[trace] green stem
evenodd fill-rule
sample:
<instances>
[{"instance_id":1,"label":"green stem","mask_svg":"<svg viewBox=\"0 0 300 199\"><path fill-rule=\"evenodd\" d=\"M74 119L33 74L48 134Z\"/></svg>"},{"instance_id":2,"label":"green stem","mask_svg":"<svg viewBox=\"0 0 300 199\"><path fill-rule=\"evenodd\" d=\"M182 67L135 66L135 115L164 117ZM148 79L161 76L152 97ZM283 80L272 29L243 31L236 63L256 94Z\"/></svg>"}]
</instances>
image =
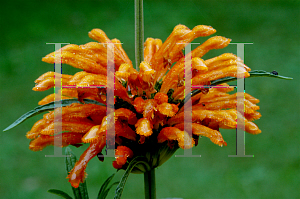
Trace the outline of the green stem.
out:
<instances>
[{"instance_id":1,"label":"green stem","mask_svg":"<svg viewBox=\"0 0 300 199\"><path fill-rule=\"evenodd\" d=\"M140 64L144 56L143 54L144 36L144 30L143 11L143 0L135 0L135 59L136 69L138 70Z\"/></svg>"},{"instance_id":2,"label":"green stem","mask_svg":"<svg viewBox=\"0 0 300 199\"><path fill-rule=\"evenodd\" d=\"M156 191L155 174L155 168L151 169L151 170L144 173L144 178L145 194L145 199L156 199Z\"/></svg>"}]
</instances>

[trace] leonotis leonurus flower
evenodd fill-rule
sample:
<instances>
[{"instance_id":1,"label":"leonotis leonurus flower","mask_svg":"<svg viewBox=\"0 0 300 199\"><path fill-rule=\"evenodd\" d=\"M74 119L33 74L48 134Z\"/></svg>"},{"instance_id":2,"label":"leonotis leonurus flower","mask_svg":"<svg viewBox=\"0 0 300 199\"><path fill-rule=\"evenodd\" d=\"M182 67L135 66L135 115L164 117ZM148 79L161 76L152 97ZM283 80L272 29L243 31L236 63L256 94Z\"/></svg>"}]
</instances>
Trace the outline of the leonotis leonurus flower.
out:
<instances>
[{"instance_id":1,"label":"leonotis leonurus flower","mask_svg":"<svg viewBox=\"0 0 300 199\"><path fill-rule=\"evenodd\" d=\"M60 136L62 143L61 147L83 143L89 143L87 150L83 153L68 177L73 187L78 187L85 177L85 169L89 160L101 152L106 144L106 132L109 121L115 120L115 127L116 159L113 163L113 167L117 169L125 169L131 159L138 155L146 156L153 167L157 167L165 161L179 148L190 148L197 144L199 136L206 136L215 144L222 146L226 144L218 128L235 129L237 125L237 118L243 118L241 114L236 110L237 102L236 94L227 94L234 89L223 83L223 88L214 88L206 89L192 97L192 131L192 138L184 129L184 106L180 105L184 97L184 57L183 50L186 44L198 37L209 36L217 31L211 27L203 25L197 26L191 30L183 25L177 25L164 43L159 39L148 38L144 44L144 59L139 66L139 72L134 69L119 40L115 39L110 40L102 30L94 29L89 33L89 37L99 42L91 42L84 45L66 45L61 50L61 62L84 70L73 75L62 75L62 85L107 85L107 43L114 43L115 83L115 114L106 115L106 107L95 104L74 103L69 106L58 108L44 115L42 119L35 123L31 130L25 135L31 140L29 149L36 151L40 150L49 145L54 145L54 140ZM244 76L248 78L250 69L236 55L228 53L206 60L200 59L210 50L224 48L230 43L230 39L219 36L213 36L192 51L192 85L209 85L211 81L230 76L236 77L238 69L243 72ZM86 98L106 104L106 88L62 88L62 99L78 98L81 102ZM261 117L256 104L260 101L245 92L244 106L245 110L245 129L248 133L257 134L261 132L252 121ZM47 72L34 81L38 84L32 89L39 92L54 87L55 72ZM62 117L61 123L63 132L57 132L54 128L54 113L60 113ZM54 101L56 94L52 94L39 101L40 106ZM55 63L54 52L41 59L48 63ZM144 172L143 168L136 168L134 172Z\"/></svg>"}]
</instances>

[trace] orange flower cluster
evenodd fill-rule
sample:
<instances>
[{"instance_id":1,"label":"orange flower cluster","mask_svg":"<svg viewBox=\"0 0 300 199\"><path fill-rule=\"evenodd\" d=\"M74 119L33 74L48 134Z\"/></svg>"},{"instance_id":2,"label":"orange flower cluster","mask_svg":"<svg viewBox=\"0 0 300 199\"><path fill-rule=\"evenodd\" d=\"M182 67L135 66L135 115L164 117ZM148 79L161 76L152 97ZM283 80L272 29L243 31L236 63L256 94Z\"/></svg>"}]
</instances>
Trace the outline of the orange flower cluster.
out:
<instances>
[{"instance_id":1,"label":"orange flower cluster","mask_svg":"<svg viewBox=\"0 0 300 199\"><path fill-rule=\"evenodd\" d=\"M62 139L60 147L89 143L87 150L83 153L68 177L73 187L78 187L85 177L85 169L89 160L102 152L107 140L111 140L106 133L109 124L115 123L116 160L112 164L117 169L126 168L130 159L137 155L141 155L141 147L145 146L143 150L150 150L166 142L169 148L179 147L185 149L193 147L197 143L199 136L206 136L214 143L220 146L227 145L218 128L236 129L238 119L244 119L246 132L253 134L257 134L261 132L252 121L260 118L259 107L255 104L260 101L246 93L244 102L245 110L244 116L236 110L238 102L235 94L227 94L234 89L223 83L224 88L210 88L192 97L192 123L191 127L192 137L184 130L184 107L178 106L184 98L184 55L182 51L187 43L191 42L198 37L209 36L217 31L211 27L203 25L196 26L191 30L183 25L177 25L164 43L159 39L148 38L144 44L144 59L139 66L140 72L134 69L119 40L115 39L110 40L102 30L94 29L88 35L97 42L91 42L84 45L68 45L61 48L61 62L84 70L73 75L62 75L62 85L86 86L93 85L107 85L107 43L114 43L115 78L116 77L114 94L116 98L115 112L106 116L106 107L94 104L86 104L74 103L69 106L58 108L44 115L42 119L35 123L31 130L25 135L31 140L30 149L36 151L40 150L49 145L54 145L56 139ZM220 36L215 36L210 38L191 52L192 56L192 85L209 85L211 81L230 76L237 77L237 70L242 71L245 77L249 76L250 68L245 65L242 60L235 55L228 53L206 60L201 59L209 50L227 47L231 40ZM87 98L106 104L106 88L62 88L62 99L69 99L76 98L81 102ZM55 72L46 72L35 81L36 85L32 90L41 91L54 87ZM55 94L51 94L40 101L39 106L55 101ZM55 63L55 51L44 57L43 61L50 63ZM62 132L56 132L53 125L57 122L62 125ZM53 114L61 114L62 121L55 121ZM162 164L156 162L156 166Z\"/></svg>"}]
</instances>

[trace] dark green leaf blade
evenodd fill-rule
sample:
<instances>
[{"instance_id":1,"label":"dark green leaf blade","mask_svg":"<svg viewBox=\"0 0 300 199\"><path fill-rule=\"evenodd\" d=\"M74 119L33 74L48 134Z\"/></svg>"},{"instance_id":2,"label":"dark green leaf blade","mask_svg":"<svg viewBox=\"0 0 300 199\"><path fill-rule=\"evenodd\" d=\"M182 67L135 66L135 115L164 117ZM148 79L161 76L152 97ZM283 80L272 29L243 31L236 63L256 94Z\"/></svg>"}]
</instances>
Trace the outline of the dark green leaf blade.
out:
<instances>
[{"instance_id":1,"label":"dark green leaf blade","mask_svg":"<svg viewBox=\"0 0 300 199\"><path fill-rule=\"evenodd\" d=\"M254 70L249 72L250 76L247 78L258 77L270 77L282 79L288 80L292 80L294 78L273 74L272 72L268 72L261 70ZM220 84L229 82L237 80L236 79L236 77L224 77L226 78L222 78L217 80L211 81L211 85L218 85Z\"/></svg>"},{"instance_id":2,"label":"dark green leaf blade","mask_svg":"<svg viewBox=\"0 0 300 199\"><path fill-rule=\"evenodd\" d=\"M99 191L98 195L98 199L100 199L105 198L108 192L108 190L105 196L105 193L107 188L109 184L115 175L117 173L113 173L110 177L108 177L104 183L102 185Z\"/></svg>"},{"instance_id":3,"label":"dark green leaf blade","mask_svg":"<svg viewBox=\"0 0 300 199\"><path fill-rule=\"evenodd\" d=\"M267 72L262 70L253 70L255 71L250 71L249 73L251 78L252 77L256 77L261 76L270 77L284 79L288 80L292 80L294 78L282 76L281 75L277 75L271 72Z\"/></svg>"},{"instance_id":4,"label":"dark green leaf blade","mask_svg":"<svg viewBox=\"0 0 300 199\"><path fill-rule=\"evenodd\" d=\"M119 184L116 189L116 195L115 193L114 199L120 199L122 195L122 193L124 189L125 185L129 175L135 166L139 164L144 164L148 171L149 170L151 169L148 163L146 158L141 156L137 156L130 162L128 166L119 183Z\"/></svg>"},{"instance_id":5,"label":"dark green leaf blade","mask_svg":"<svg viewBox=\"0 0 300 199\"><path fill-rule=\"evenodd\" d=\"M63 198L67 199L71 199L73 198L66 193L60 190L54 189L49 189L48 192L62 197Z\"/></svg>"},{"instance_id":6,"label":"dark green leaf blade","mask_svg":"<svg viewBox=\"0 0 300 199\"><path fill-rule=\"evenodd\" d=\"M9 130L25 121L26 120L36 115L44 112L53 110L55 106L55 102L52 102L41 106L39 106L28 112L23 115L19 118L13 123L9 126L2 131L6 131ZM62 107L70 105L73 103L82 103L80 102L76 99L63 99L65 100L61 100L61 105ZM103 106L105 106L105 105L97 101L89 99L83 99L84 103L88 103L95 104Z\"/></svg>"},{"instance_id":7,"label":"dark green leaf blade","mask_svg":"<svg viewBox=\"0 0 300 199\"><path fill-rule=\"evenodd\" d=\"M114 185L118 185L119 183L120 182L115 182L109 186L106 190L103 195L103 198L105 198L107 197L108 193L110 190ZM102 199L102 198L98 198L101 199Z\"/></svg>"},{"instance_id":8,"label":"dark green leaf blade","mask_svg":"<svg viewBox=\"0 0 300 199\"><path fill-rule=\"evenodd\" d=\"M74 167L77 160L75 155L71 150L69 147L66 147L65 153L66 155L66 166L67 174L69 174L69 173L73 168ZM81 182L78 188L76 188L72 187L73 192L76 199L89 199L88 194L86 182L82 183Z\"/></svg>"}]
</instances>

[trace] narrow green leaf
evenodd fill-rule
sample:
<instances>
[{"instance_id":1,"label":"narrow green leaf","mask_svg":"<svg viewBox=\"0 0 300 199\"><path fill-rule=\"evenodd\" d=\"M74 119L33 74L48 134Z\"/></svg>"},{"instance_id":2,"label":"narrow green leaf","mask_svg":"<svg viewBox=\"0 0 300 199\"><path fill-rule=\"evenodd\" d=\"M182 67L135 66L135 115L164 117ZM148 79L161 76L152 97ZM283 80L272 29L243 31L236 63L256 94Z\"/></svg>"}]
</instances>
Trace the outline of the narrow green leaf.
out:
<instances>
[{"instance_id":1,"label":"narrow green leaf","mask_svg":"<svg viewBox=\"0 0 300 199\"><path fill-rule=\"evenodd\" d=\"M73 198L66 193L60 190L54 189L49 189L48 192L59 196L66 199L71 199Z\"/></svg>"},{"instance_id":2,"label":"narrow green leaf","mask_svg":"<svg viewBox=\"0 0 300 199\"><path fill-rule=\"evenodd\" d=\"M114 185L118 185L119 183L120 182L115 182L112 184L105 190L99 195L98 194L98 199L105 199L107 196L110 190Z\"/></svg>"},{"instance_id":3,"label":"narrow green leaf","mask_svg":"<svg viewBox=\"0 0 300 199\"><path fill-rule=\"evenodd\" d=\"M107 188L107 189L104 196L105 196L104 199L108 194L108 193L110 190L114 185L118 185L119 183L120 182L115 182L108 187L110 188Z\"/></svg>"},{"instance_id":4,"label":"narrow green leaf","mask_svg":"<svg viewBox=\"0 0 300 199\"><path fill-rule=\"evenodd\" d=\"M98 195L98 199L101 199L106 197L106 196L104 197L104 195L109 184L113 178L116 173L113 174L109 177L108 177L104 183L102 185L99 191Z\"/></svg>"},{"instance_id":5,"label":"narrow green leaf","mask_svg":"<svg viewBox=\"0 0 300 199\"><path fill-rule=\"evenodd\" d=\"M261 70L254 70L249 72L250 76L247 78L258 77L270 77L282 79L291 80L294 78L282 76L277 74L277 75L272 72L268 72ZM211 85L218 85L220 84L229 82L234 81L238 78L234 77L226 77L217 80L211 81Z\"/></svg>"},{"instance_id":6,"label":"narrow green leaf","mask_svg":"<svg viewBox=\"0 0 300 199\"><path fill-rule=\"evenodd\" d=\"M233 81L237 80L236 79L235 77L224 77L226 78L222 78L217 80L211 81L211 85L217 85Z\"/></svg>"},{"instance_id":7,"label":"narrow green leaf","mask_svg":"<svg viewBox=\"0 0 300 199\"><path fill-rule=\"evenodd\" d=\"M256 77L261 76L270 77L284 79L288 80L292 80L294 78L282 76L277 74L277 75L272 72L268 72L261 70L253 70L255 71L250 71L249 73L251 78L252 77ZM277 73L276 71L273 72Z\"/></svg>"},{"instance_id":8,"label":"narrow green leaf","mask_svg":"<svg viewBox=\"0 0 300 199\"><path fill-rule=\"evenodd\" d=\"M25 121L26 120L34 116L44 112L53 110L55 106L55 102L52 102L41 106L39 106L28 112L23 115L19 118L13 123L5 129L2 131L6 131L9 130ZM70 105L73 103L79 103L84 104L75 99L63 99L65 100L61 100L61 105L62 107ZM95 104L103 106L105 106L105 105L97 101L89 99L83 99L84 103L91 104Z\"/></svg>"},{"instance_id":9,"label":"narrow green leaf","mask_svg":"<svg viewBox=\"0 0 300 199\"><path fill-rule=\"evenodd\" d=\"M139 164L144 164L147 169L148 170L152 169L151 168L147 162L147 160L146 158L141 156L137 156L130 162L128 166L119 183L119 184L116 189L116 195L115 193L114 199L120 199L125 186L127 180L129 175L135 166Z\"/></svg>"},{"instance_id":10,"label":"narrow green leaf","mask_svg":"<svg viewBox=\"0 0 300 199\"><path fill-rule=\"evenodd\" d=\"M66 155L66 166L67 174L69 174L69 173L73 168L74 167L77 160L76 156L75 155L71 150L69 147L66 147L65 153ZM80 183L79 187L77 188L72 187L73 192L75 197L75 199L89 199L87 189L86 182L83 183Z\"/></svg>"}]
</instances>

